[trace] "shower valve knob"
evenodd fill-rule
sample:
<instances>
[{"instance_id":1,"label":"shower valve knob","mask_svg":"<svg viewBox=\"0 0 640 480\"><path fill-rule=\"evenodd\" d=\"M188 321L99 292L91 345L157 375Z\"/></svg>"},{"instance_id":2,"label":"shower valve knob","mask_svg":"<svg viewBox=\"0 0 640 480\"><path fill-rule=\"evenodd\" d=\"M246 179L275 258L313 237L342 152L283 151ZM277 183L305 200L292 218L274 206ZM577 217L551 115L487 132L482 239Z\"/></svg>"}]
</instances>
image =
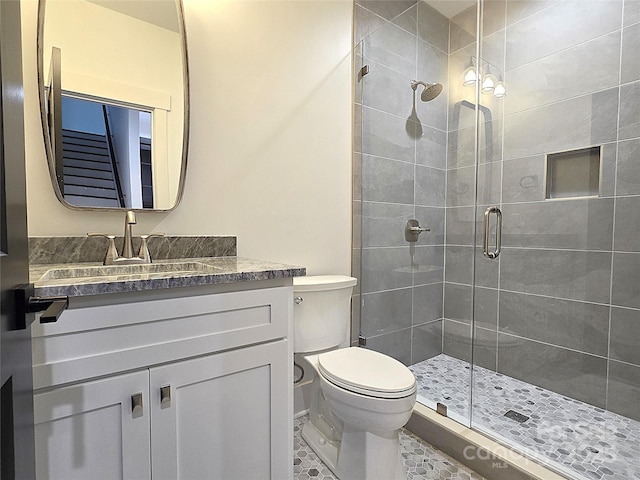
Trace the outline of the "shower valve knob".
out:
<instances>
[{"instance_id":1,"label":"shower valve knob","mask_svg":"<svg viewBox=\"0 0 640 480\"><path fill-rule=\"evenodd\" d=\"M417 241L419 236L423 232L427 232L431 229L427 228L420 227L418 220L412 219L407 221L405 228L405 237L406 241L413 243Z\"/></svg>"}]
</instances>

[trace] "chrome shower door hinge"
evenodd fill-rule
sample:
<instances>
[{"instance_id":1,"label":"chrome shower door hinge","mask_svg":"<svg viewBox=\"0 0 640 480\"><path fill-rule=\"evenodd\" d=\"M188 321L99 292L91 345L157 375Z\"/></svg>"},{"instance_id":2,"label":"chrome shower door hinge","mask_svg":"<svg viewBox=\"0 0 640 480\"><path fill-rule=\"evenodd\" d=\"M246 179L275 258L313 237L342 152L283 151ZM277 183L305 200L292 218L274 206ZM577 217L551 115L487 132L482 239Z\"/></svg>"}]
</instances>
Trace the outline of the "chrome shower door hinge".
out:
<instances>
[{"instance_id":1,"label":"chrome shower door hinge","mask_svg":"<svg viewBox=\"0 0 640 480\"><path fill-rule=\"evenodd\" d=\"M359 346L363 347L366 346L366 338L361 336L359 336L358 341Z\"/></svg>"}]
</instances>

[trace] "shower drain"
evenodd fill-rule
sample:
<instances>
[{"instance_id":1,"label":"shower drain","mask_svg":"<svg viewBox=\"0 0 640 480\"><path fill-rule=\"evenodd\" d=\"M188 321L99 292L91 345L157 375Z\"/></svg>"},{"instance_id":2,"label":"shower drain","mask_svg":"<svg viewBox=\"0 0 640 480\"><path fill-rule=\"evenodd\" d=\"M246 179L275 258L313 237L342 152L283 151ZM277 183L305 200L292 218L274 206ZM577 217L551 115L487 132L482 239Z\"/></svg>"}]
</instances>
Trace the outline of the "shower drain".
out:
<instances>
[{"instance_id":1,"label":"shower drain","mask_svg":"<svg viewBox=\"0 0 640 480\"><path fill-rule=\"evenodd\" d=\"M513 410L510 410L503 415L519 423L524 423L531 418Z\"/></svg>"}]
</instances>

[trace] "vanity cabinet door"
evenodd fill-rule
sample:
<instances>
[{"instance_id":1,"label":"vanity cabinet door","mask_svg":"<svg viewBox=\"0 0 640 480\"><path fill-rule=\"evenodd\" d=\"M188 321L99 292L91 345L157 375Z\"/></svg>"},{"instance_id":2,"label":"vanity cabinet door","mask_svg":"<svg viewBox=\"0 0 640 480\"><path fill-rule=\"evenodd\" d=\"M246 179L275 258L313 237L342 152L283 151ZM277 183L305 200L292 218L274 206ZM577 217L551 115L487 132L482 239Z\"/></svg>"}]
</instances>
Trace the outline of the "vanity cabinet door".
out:
<instances>
[{"instance_id":1,"label":"vanity cabinet door","mask_svg":"<svg viewBox=\"0 0 640 480\"><path fill-rule=\"evenodd\" d=\"M148 391L149 372L145 370L140 372L116 376L101 380L87 382L36 394L34 398L37 480L108 479L150 479L150 415Z\"/></svg>"},{"instance_id":2,"label":"vanity cabinet door","mask_svg":"<svg viewBox=\"0 0 640 480\"><path fill-rule=\"evenodd\" d=\"M150 369L150 386L152 417L152 476L154 480L196 479L253 480L267 479L278 480L292 478L292 430L290 358L286 339Z\"/></svg>"}]
</instances>

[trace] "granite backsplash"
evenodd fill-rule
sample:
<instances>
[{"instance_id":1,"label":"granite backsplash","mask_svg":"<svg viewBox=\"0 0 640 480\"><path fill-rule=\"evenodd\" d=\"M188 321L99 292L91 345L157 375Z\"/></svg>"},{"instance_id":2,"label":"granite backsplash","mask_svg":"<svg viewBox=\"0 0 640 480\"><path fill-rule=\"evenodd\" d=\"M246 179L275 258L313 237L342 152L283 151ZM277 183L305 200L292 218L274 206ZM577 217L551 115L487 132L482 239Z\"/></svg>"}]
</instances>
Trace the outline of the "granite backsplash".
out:
<instances>
[{"instance_id":1,"label":"granite backsplash","mask_svg":"<svg viewBox=\"0 0 640 480\"><path fill-rule=\"evenodd\" d=\"M102 262L107 251L108 243L107 238L99 237L75 236L77 237L29 237L29 259L31 264L76 263L83 262ZM237 239L233 236L165 236L163 237L153 237L148 240L149 251L153 260L160 260L186 258L237 256ZM133 243L134 252L137 254L140 244L140 239L134 236ZM123 237L116 237L115 241L118 251L122 251Z\"/></svg>"}]
</instances>

